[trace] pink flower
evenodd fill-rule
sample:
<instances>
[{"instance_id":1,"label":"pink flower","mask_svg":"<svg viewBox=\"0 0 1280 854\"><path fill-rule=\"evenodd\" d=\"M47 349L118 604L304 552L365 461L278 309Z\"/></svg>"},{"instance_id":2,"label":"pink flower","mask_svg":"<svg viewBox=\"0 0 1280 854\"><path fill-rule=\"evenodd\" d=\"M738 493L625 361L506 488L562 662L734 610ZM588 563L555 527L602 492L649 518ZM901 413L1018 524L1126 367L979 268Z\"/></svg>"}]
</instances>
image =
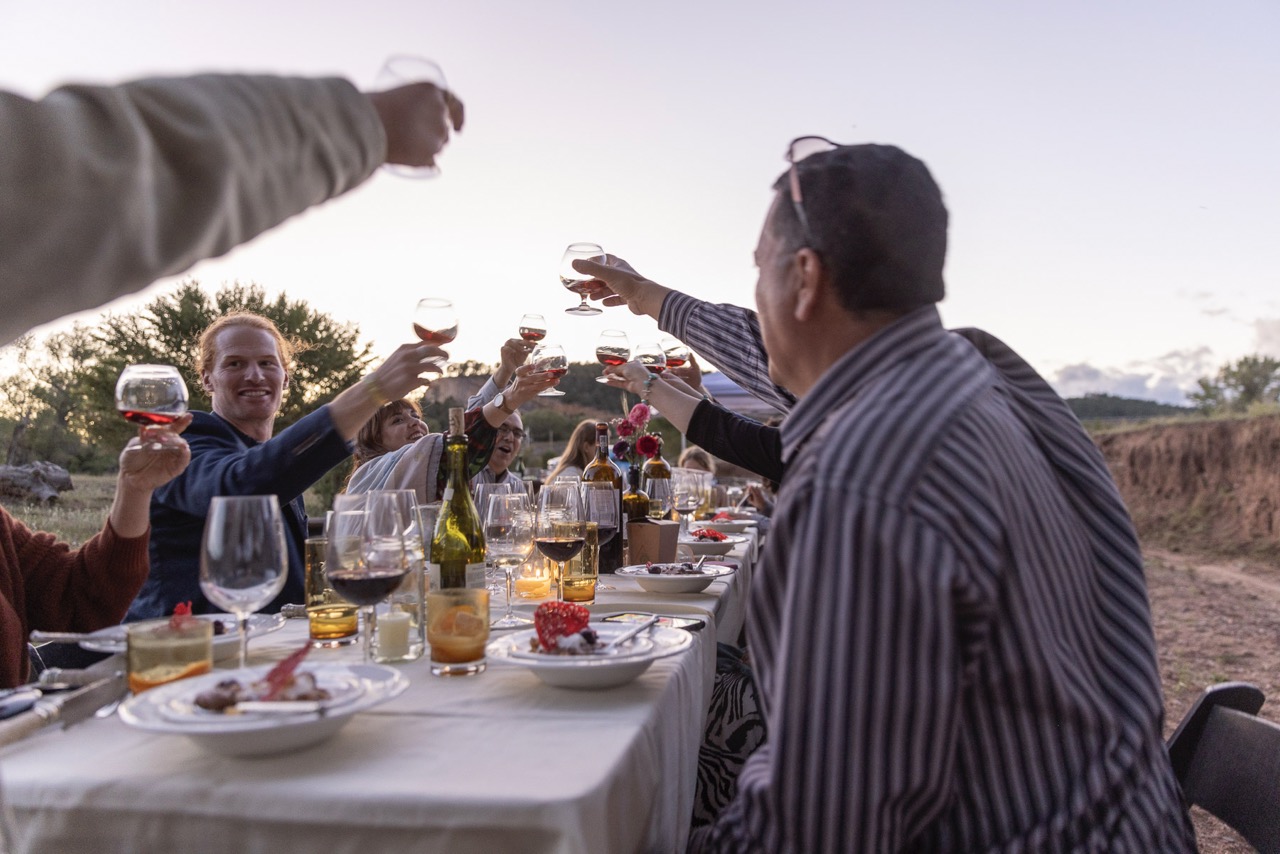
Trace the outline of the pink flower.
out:
<instances>
[{"instance_id":1,"label":"pink flower","mask_svg":"<svg viewBox=\"0 0 1280 854\"><path fill-rule=\"evenodd\" d=\"M645 434L640 436L636 442L635 446L636 452L647 458L651 458L656 457L660 450L660 445L657 437L651 434Z\"/></svg>"},{"instance_id":2,"label":"pink flower","mask_svg":"<svg viewBox=\"0 0 1280 854\"><path fill-rule=\"evenodd\" d=\"M638 428L629 421L624 420L617 423L615 427L618 436L623 438L628 437L634 434Z\"/></svg>"},{"instance_id":3,"label":"pink flower","mask_svg":"<svg viewBox=\"0 0 1280 854\"><path fill-rule=\"evenodd\" d=\"M651 416L650 409L645 403L637 403L631 410L627 418L629 422L638 428L643 428L645 424L649 421Z\"/></svg>"}]
</instances>

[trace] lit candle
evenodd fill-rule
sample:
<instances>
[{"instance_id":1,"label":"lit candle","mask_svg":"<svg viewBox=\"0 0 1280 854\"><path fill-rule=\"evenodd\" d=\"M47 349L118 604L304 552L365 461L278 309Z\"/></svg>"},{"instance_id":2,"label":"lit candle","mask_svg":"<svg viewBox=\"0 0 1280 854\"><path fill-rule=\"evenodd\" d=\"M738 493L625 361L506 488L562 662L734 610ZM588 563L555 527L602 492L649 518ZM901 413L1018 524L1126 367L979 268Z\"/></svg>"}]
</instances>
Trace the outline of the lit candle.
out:
<instances>
[{"instance_id":1,"label":"lit candle","mask_svg":"<svg viewBox=\"0 0 1280 854\"><path fill-rule=\"evenodd\" d=\"M400 658L407 657L409 653L409 641L410 615L402 611L391 611L377 616L378 650L381 657L388 658Z\"/></svg>"}]
</instances>

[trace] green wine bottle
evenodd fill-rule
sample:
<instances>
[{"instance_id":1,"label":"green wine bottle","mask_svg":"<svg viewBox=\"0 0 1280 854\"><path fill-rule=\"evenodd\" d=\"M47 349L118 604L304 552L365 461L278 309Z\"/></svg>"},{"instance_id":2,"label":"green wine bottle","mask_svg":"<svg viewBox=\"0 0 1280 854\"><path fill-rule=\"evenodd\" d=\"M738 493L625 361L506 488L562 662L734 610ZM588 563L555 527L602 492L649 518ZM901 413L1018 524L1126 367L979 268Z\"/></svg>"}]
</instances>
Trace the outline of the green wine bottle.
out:
<instances>
[{"instance_id":1,"label":"green wine bottle","mask_svg":"<svg viewBox=\"0 0 1280 854\"><path fill-rule=\"evenodd\" d=\"M485 571L486 546L483 533L483 526L470 493L467 475L467 440L463 410L452 407L449 411L449 430L446 440L444 459L448 478L431 543L430 566L432 575L439 578L441 588L484 588L486 584Z\"/></svg>"}]
</instances>

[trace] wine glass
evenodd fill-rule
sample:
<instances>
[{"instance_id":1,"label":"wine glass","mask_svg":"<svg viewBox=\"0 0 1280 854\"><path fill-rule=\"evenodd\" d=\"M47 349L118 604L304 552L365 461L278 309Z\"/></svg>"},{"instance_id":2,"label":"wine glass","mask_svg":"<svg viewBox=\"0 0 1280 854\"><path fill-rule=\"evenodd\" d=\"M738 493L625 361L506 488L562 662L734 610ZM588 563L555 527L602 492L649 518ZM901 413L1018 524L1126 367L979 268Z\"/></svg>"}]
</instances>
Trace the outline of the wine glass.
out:
<instances>
[{"instance_id":1,"label":"wine glass","mask_svg":"<svg viewBox=\"0 0 1280 854\"><path fill-rule=\"evenodd\" d=\"M666 337L659 343L665 354L665 368L677 368L682 367L688 363L691 355L689 348L679 340L671 337Z\"/></svg>"},{"instance_id":2,"label":"wine glass","mask_svg":"<svg viewBox=\"0 0 1280 854\"><path fill-rule=\"evenodd\" d=\"M287 579L288 554L280 506L276 495L252 495L248 496L216 496L211 501L203 533L199 580L201 590L211 602L236 616L239 635L239 667L247 667L248 616L269 604L282 591Z\"/></svg>"},{"instance_id":3,"label":"wine glass","mask_svg":"<svg viewBox=\"0 0 1280 854\"><path fill-rule=\"evenodd\" d=\"M655 342L644 343L632 349L632 358L638 361L652 374L660 374L666 370L667 364L667 355L661 346Z\"/></svg>"},{"instance_id":4,"label":"wine glass","mask_svg":"<svg viewBox=\"0 0 1280 854\"><path fill-rule=\"evenodd\" d=\"M188 390L177 368L173 366L144 364L125 366L116 384L115 397L117 410L129 421L142 425L141 434L145 437L147 427L169 425L187 411Z\"/></svg>"},{"instance_id":5,"label":"wine glass","mask_svg":"<svg viewBox=\"0 0 1280 854\"><path fill-rule=\"evenodd\" d=\"M607 329L602 332L597 340L595 353L599 362L606 366L616 366L624 364L631 359L631 352L629 339L624 331L615 329ZM603 375L596 378L597 382L608 384L608 379Z\"/></svg>"},{"instance_id":6,"label":"wine glass","mask_svg":"<svg viewBox=\"0 0 1280 854\"><path fill-rule=\"evenodd\" d=\"M620 522L620 512L618 491L611 483L595 482L583 482L581 486L584 520L597 523L598 529L598 539L595 557L598 559L599 551L618 534ZM614 590L613 586L601 583L597 577L597 590Z\"/></svg>"},{"instance_id":7,"label":"wine glass","mask_svg":"<svg viewBox=\"0 0 1280 854\"><path fill-rule=\"evenodd\" d=\"M583 287L584 283L592 281L595 277L578 272L573 267L571 262L580 258L605 263L604 251L600 245L592 243L572 243L565 250L560 263L559 274L562 285L580 295L580 304L564 311L569 314L587 316L602 313L602 309L588 304L587 297L588 290Z\"/></svg>"},{"instance_id":8,"label":"wine glass","mask_svg":"<svg viewBox=\"0 0 1280 854\"><path fill-rule=\"evenodd\" d=\"M438 64L429 59L411 55L393 55L387 58L376 79L375 88L381 90L394 88L412 83L431 83L443 92L447 92L448 88L443 71ZM437 177L441 172L439 166L411 166L400 164L384 164L384 168L389 172L401 177L421 179Z\"/></svg>"},{"instance_id":9,"label":"wine glass","mask_svg":"<svg viewBox=\"0 0 1280 854\"><path fill-rule=\"evenodd\" d=\"M453 341L457 337L459 323L457 314L450 300L439 298L423 298L416 304L413 320L413 332L425 343L436 346L443 346ZM443 369L447 361L441 357L433 357L428 360Z\"/></svg>"},{"instance_id":10,"label":"wine glass","mask_svg":"<svg viewBox=\"0 0 1280 854\"><path fill-rule=\"evenodd\" d=\"M568 371L568 363L563 347L556 345L540 344L531 354L529 359L534 371L548 373L557 377L565 375ZM538 396L563 396L565 393L553 387L540 392Z\"/></svg>"},{"instance_id":11,"label":"wine glass","mask_svg":"<svg viewBox=\"0 0 1280 854\"><path fill-rule=\"evenodd\" d=\"M492 623L490 628L518 628L532 623L531 619L513 614L512 606L514 569L528 559L533 550L534 532L534 515L527 495L523 492L513 492L505 494L496 494L491 497L485 517L485 535L488 554L505 573L506 581L506 606L504 616Z\"/></svg>"},{"instance_id":12,"label":"wine glass","mask_svg":"<svg viewBox=\"0 0 1280 854\"><path fill-rule=\"evenodd\" d=\"M472 494L478 517L482 525L485 518L490 500L493 496L510 494L513 490L512 485L506 482L494 483L478 481L471 485ZM493 561L486 559L486 574L487 586L492 594L502 593L502 587Z\"/></svg>"},{"instance_id":13,"label":"wine glass","mask_svg":"<svg viewBox=\"0 0 1280 854\"><path fill-rule=\"evenodd\" d=\"M684 468L673 468L671 478L673 507L680 515L680 524L679 539L688 539L688 518L702 503L704 498L702 472Z\"/></svg>"},{"instance_id":14,"label":"wine glass","mask_svg":"<svg viewBox=\"0 0 1280 854\"><path fill-rule=\"evenodd\" d=\"M561 582L560 597L563 601L563 582L566 563L581 552L585 544L585 533L581 524L583 520L579 483L557 481L543 486L540 493L535 533L535 544L542 555L557 562Z\"/></svg>"},{"instance_id":15,"label":"wine glass","mask_svg":"<svg viewBox=\"0 0 1280 854\"><path fill-rule=\"evenodd\" d=\"M526 312L521 318L519 326L519 335L524 341L537 343L541 341L547 336L547 325L544 315Z\"/></svg>"},{"instance_id":16,"label":"wine glass","mask_svg":"<svg viewBox=\"0 0 1280 854\"><path fill-rule=\"evenodd\" d=\"M642 489L649 495L650 503L650 518L664 519L670 513L674 505L674 498L671 477L653 478L646 477Z\"/></svg>"},{"instance_id":17,"label":"wine glass","mask_svg":"<svg viewBox=\"0 0 1280 854\"><path fill-rule=\"evenodd\" d=\"M387 614L405 614L407 617L392 617L392 621L398 620L407 621L407 638L403 625L395 626L375 613L375 624L377 655L378 661L399 661L414 660L421 656L425 648L425 627L424 623L426 552L432 532L426 529L418 509L416 492L410 488L384 491L394 497L402 525L405 556L409 571L401 585L392 592L387 601ZM385 636L380 629L387 629Z\"/></svg>"},{"instance_id":18,"label":"wine glass","mask_svg":"<svg viewBox=\"0 0 1280 854\"><path fill-rule=\"evenodd\" d=\"M374 492L364 494L364 510L338 510L336 500L333 521L334 533L330 538L329 546L332 563L326 563L326 571L330 584L338 595L361 608L364 616L363 622L365 662L373 662L374 606L402 584L410 569L404 546L405 522L401 519L397 498L391 492Z\"/></svg>"}]
</instances>

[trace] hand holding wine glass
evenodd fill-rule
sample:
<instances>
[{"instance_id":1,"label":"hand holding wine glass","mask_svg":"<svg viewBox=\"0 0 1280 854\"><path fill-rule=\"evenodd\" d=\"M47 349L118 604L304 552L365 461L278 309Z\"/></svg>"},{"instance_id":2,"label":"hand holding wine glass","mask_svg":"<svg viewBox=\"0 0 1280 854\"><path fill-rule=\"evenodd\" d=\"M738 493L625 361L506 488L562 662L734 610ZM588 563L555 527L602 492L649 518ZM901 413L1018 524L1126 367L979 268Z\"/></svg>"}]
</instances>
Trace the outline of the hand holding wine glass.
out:
<instances>
[{"instance_id":1,"label":"hand holding wine glass","mask_svg":"<svg viewBox=\"0 0 1280 854\"><path fill-rule=\"evenodd\" d=\"M665 354L666 369L676 369L684 367L689 361L691 357L691 352L689 348L677 339L670 337L666 337L659 343Z\"/></svg>"},{"instance_id":2,"label":"hand holding wine glass","mask_svg":"<svg viewBox=\"0 0 1280 854\"><path fill-rule=\"evenodd\" d=\"M631 359L631 350L629 338L624 331L615 329L607 329L602 332L597 340L595 353L598 361L606 367L614 367L624 364ZM605 376L597 377L597 382L608 384L609 379Z\"/></svg>"},{"instance_id":3,"label":"hand holding wine glass","mask_svg":"<svg viewBox=\"0 0 1280 854\"><path fill-rule=\"evenodd\" d=\"M187 412L188 390L177 368L169 365L142 364L125 366L116 384L115 399L117 409L127 420L141 425L140 436L145 439L149 436L148 428L168 426Z\"/></svg>"},{"instance_id":4,"label":"hand holding wine glass","mask_svg":"<svg viewBox=\"0 0 1280 854\"><path fill-rule=\"evenodd\" d=\"M491 624L491 628L517 628L530 624L532 620L514 614L512 610L513 589L512 584L514 570L528 559L534 547L534 515L527 494L522 491L493 495L490 500L485 518L485 536L488 554L495 564L505 572L506 582L506 609L503 617Z\"/></svg>"},{"instance_id":5,"label":"hand holding wine glass","mask_svg":"<svg viewBox=\"0 0 1280 854\"><path fill-rule=\"evenodd\" d=\"M239 666L247 667L247 632L249 615L268 605L283 589L287 578L288 555L280 506L275 494L247 496L220 496L212 498L204 530L199 578L201 590L211 602L236 616L239 634Z\"/></svg>"},{"instance_id":6,"label":"hand holding wine glass","mask_svg":"<svg viewBox=\"0 0 1280 854\"><path fill-rule=\"evenodd\" d=\"M593 280L592 276L581 273L573 267L573 260L586 259L602 263L606 262L604 251L600 245L592 243L573 243L568 246L562 256L559 269L560 280L562 285L580 296L580 303L564 312L575 315L588 316L602 313L602 309L591 305L586 301L589 290L584 284Z\"/></svg>"},{"instance_id":7,"label":"hand holding wine glass","mask_svg":"<svg viewBox=\"0 0 1280 854\"><path fill-rule=\"evenodd\" d=\"M568 373L568 362L563 347L556 345L540 344L530 356L530 365L534 372L545 374L558 378ZM539 393L539 396L563 396L564 393L555 388L550 388Z\"/></svg>"},{"instance_id":8,"label":"hand holding wine glass","mask_svg":"<svg viewBox=\"0 0 1280 854\"><path fill-rule=\"evenodd\" d=\"M544 316L540 314L527 313L521 317L519 325L519 335L525 341L535 343L542 341L547 335L547 324Z\"/></svg>"},{"instance_id":9,"label":"hand holding wine glass","mask_svg":"<svg viewBox=\"0 0 1280 854\"><path fill-rule=\"evenodd\" d=\"M667 355L661 346L653 341L635 346L631 355L652 374L660 374L667 369Z\"/></svg>"},{"instance_id":10,"label":"hand holding wine glass","mask_svg":"<svg viewBox=\"0 0 1280 854\"><path fill-rule=\"evenodd\" d=\"M368 95L383 124L387 139L387 162L383 167L396 176L412 178L433 178L441 174L435 158L449 141L450 129L461 131L465 119L463 103L449 90L442 68L432 60L412 55L393 55L386 60L374 84L381 90Z\"/></svg>"}]
</instances>

